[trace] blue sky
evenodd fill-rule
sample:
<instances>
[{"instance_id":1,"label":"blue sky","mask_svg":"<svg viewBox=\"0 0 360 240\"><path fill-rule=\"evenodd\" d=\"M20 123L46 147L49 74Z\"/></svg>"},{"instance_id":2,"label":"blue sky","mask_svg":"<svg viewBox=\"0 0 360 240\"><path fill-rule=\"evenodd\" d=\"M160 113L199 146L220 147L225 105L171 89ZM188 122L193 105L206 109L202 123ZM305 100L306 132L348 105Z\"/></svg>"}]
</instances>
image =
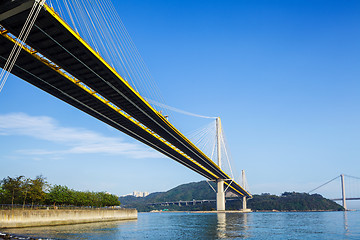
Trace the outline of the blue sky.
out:
<instances>
[{"instance_id":1,"label":"blue sky","mask_svg":"<svg viewBox=\"0 0 360 240\"><path fill-rule=\"evenodd\" d=\"M254 193L269 192L278 194L285 191L308 191L342 173L359 177L360 95L360 27L360 1L256 1L232 0L216 1L143 1L129 0L113 2L118 12L140 52L168 105L199 114L221 117L237 170L245 169L250 189ZM0 95L0 177L23 175L30 177L42 174L53 184L62 184L80 190L108 191L120 195L129 193L135 190L152 192L167 190L180 184L204 179L176 162L166 158L115 130L11 75ZM174 114L173 124L184 132L194 130L210 121ZM333 191L330 195L340 195L340 188Z\"/></svg>"}]
</instances>

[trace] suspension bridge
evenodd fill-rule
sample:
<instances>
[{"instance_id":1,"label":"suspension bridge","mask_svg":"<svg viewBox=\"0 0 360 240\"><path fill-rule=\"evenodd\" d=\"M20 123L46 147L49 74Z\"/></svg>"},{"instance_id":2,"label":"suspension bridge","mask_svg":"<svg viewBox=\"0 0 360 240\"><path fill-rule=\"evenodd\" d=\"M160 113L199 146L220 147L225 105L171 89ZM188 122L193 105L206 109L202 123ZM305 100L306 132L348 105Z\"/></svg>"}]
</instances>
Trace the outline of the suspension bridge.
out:
<instances>
[{"instance_id":1,"label":"suspension bridge","mask_svg":"<svg viewBox=\"0 0 360 240\"><path fill-rule=\"evenodd\" d=\"M360 178L348 175L342 174L334 178L317 187L308 192L308 193L312 193L318 190L330 185L330 184L340 180L341 198L333 198L330 200L337 201L342 201L342 204L345 210L348 210L347 206L346 201L351 200L360 200ZM349 196L351 197L347 197L347 193Z\"/></svg>"},{"instance_id":2,"label":"suspension bridge","mask_svg":"<svg viewBox=\"0 0 360 240\"><path fill-rule=\"evenodd\" d=\"M222 169L224 156L228 157L229 153L226 147L220 118L216 118L215 124L216 128L211 154L206 154L169 122L161 110L156 110L156 106L163 105L150 100L151 96L158 95L157 91L146 67L113 8L110 1L91 1L82 0L71 1L67 0L61 1L54 0L46 2L42 0L0 0L0 66L3 70L0 76L1 83L0 87L1 91L10 72L18 77L63 101L145 144L210 180L217 182L217 210L225 210L225 191L230 191L242 197L246 209L246 199L252 197L245 187L236 182L233 175L228 174ZM149 99L144 97L139 93L146 92L146 86L150 81L150 86L147 90ZM135 84L136 80L141 83L140 87Z\"/></svg>"}]
</instances>

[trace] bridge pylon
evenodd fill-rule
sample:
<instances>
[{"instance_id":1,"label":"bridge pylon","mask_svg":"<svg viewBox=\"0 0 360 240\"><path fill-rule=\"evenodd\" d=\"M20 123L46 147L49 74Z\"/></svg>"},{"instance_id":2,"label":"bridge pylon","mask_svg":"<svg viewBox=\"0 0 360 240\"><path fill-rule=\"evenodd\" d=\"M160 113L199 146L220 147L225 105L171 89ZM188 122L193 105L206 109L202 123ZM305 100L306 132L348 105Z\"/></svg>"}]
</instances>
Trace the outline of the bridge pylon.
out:
<instances>
[{"instance_id":1,"label":"bridge pylon","mask_svg":"<svg viewBox=\"0 0 360 240\"><path fill-rule=\"evenodd\" d=\"M217 203L217 211L225 211L225 200L224 183L224 179L218 179L217 182L217 193L216 197ZM221 121L219 117L217 118L216 119L216 126L217 146L217 151L218 165L221 170L221 167L221 125Z\"/></svg>"},{"instance_id":2,"label":"bridge pylon","mask_svg":"<svg viewBox=\"0 0 360 240\"><path fill-rule=\"evenodd\" d=\"M342 199L343 207L345 211L347 210L346 201L345 187L344 174L342 174L340 175L341 179L342 195Z\"/></svg>"},{"instance_id":3,"label":"bridge pylon","mask_svg":"<svg viewBox=\"0 0 360 240\"><path fill-rule=\"evenodd\" d=\"M243 196L242 204L243 203L242 209L244 212L247 208L247 200L246 196ZM242 170L242 184L244 189L246 189L246 183L245 185L246 180L245 176L245 172L246 171Z\"/></svg>"}]
</instances>

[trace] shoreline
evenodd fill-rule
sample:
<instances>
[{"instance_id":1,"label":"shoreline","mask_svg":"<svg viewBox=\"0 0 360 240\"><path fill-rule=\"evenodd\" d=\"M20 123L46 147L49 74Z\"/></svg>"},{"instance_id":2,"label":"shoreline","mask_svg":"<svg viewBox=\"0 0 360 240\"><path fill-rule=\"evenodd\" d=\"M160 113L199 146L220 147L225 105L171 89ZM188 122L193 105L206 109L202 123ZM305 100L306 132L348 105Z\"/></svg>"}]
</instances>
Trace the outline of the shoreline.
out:
<instances>
[{"instance_id":1,"label":"shoreline","mask_svg":"<svg viewBox=\"0 0 360 240\"><path fill-rule=\"evenodd\" d=\"M32 240L41 240L39 239L44 240L48 238L38 238L28 237L17 235L12 234L8 233L4 233L0 232L0 239L9 240L25 239Z\"/></svg>"},{"instance_id":2,"label":"shoreline","mask_svg":"<svg viewBox=\"0 0 360 240\"><path fill-rule=\"evenodd\" d=\"M33 227L46 226L51 226L75 224L89 223L100 222L119 221L128 220L136 220L138 217L138 213L136 209L110 209L112 210L105 209L83 210L63 210L59 209L55 210L17 210L0 210L0 230L15 228Z\"/></svg>"}]
</instances>

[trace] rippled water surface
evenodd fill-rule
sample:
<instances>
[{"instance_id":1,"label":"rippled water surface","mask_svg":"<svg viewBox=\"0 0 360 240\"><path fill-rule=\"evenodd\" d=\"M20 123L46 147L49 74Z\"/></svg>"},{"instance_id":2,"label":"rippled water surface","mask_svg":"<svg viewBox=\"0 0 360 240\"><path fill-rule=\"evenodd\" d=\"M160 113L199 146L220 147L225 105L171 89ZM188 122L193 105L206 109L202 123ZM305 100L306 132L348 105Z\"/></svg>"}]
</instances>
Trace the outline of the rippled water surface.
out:
<instances>
[{"instance_id":1,"label":"rippled water surface","mask_svg":"<svg viewBox=\"0 0 360 240\"><path fill-rule=\"evenodd\" d=\"M295 212L293 213L249 213L245 214L233 213L139 213L137 221L114 222L97 224L84 224L67 226L28 228L7 231L25 236L40 237L56 239L98 239L102 240L129 239L360 239L360 212Z\"/></svg>"}]
</instances>

